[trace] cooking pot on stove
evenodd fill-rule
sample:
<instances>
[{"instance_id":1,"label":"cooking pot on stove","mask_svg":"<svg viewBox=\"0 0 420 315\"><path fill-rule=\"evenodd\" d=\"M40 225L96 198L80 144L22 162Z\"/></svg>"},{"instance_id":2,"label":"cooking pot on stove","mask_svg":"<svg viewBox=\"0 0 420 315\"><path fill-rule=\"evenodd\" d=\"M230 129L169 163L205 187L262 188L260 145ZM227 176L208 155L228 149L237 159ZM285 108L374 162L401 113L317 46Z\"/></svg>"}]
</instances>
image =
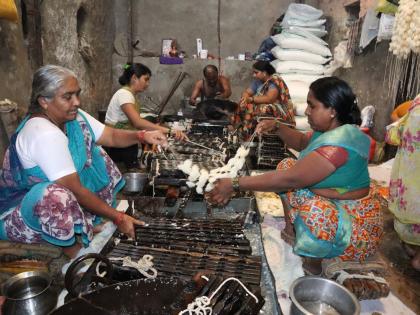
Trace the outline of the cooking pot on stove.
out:
<instances>
[{"instance_id":1,"label":"cooking pot on stove","mask_svg":"<svg viewBox=\"0 0 420 315\"><path fill-rule=\"evenodd\" d=\"M148 173L130 172L128 173L123 174L123 177L126 182L124 189L123 187L124 192L131 193L139 193L143 192L144 187L146 184L148 180Z\"/></svg>"},{"instance_id":2,"label":"cooking pot on stove","mask_svg":"<svg viewBox=\"0 0 420 315\"><path fill-rule=\"evenodd\" d=\"M51 284L52 280L48 274L44 272L32 271L20 273L10 278L3 284L2 289L3 294L6 298L2 311L4 315L21 315L28 314L41 315L48 314L56 306L57 300L57 294L51 288Z\"/></svg>"}]
</instances>

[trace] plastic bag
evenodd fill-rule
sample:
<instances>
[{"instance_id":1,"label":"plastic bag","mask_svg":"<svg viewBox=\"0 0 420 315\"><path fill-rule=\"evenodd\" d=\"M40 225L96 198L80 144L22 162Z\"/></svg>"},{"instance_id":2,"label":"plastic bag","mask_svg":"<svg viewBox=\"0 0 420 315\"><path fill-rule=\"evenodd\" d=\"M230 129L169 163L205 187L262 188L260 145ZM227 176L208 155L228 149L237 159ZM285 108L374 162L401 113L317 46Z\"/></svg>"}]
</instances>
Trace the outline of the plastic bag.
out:
<instances>
[{"instance_id":1,"label":"plastic bag","mask_svg":"<svg viewBox=\"0 0 420 315\"><path fill-rule=\"evenodd\" d=\"M289 19L297 19L305 21L311 21L319 19L323 14L323 11L306 4L301 4L293 3L291 4L290 4L286 12L286 14L283 20L283 21Z\"/></svg>"},{"instance_id":2,"label":"plastic bag","mask_svg":"<svg viewBox=\"0 0 420 315\"><path fill-rule=\"evenodd\" d=\"M17 8L15 3L14 0L0 0L0 18L3 18L9 20L13 22L17 22L18 21L18 17Z\"/></svg>"},{"instance_id":3,"label":"plastic bag","mask_svg":"<svg viewBox=\"0 0 420 315\"><path fill-rule=\"evenodd\" d=\"M359 47L363 49L367 47L372 40L377 36L379 27L379 20L376 16L376 14L374 10L370 9L368 9L362 25L362 28L360 38Z\"/></svg>"},{"instance_id":4,"label":"plastic bag","mask_svg":"<svg viewBox=\"0 0 420 315\"><path fill-rule=\"evenodd\" d=\"M393 28L395 17L395 16L387 14L382 14L380 18L378 35L377 38L378 43L382 40L390 40L392 36L393 32Z\"/></svg>"},{"instance_id":5,"label":"plastic bag","mask_svg":"<svg viewBox=\"0 0 420 315\"><path fill-rule=\"evenodd\" d=\"M369 105L365 107L364 107L361 112L362 124L361 122L360 128L371 128L373 127L373 123L375 111L375 107L373 105Z\"/></svg>"}]
</instances>

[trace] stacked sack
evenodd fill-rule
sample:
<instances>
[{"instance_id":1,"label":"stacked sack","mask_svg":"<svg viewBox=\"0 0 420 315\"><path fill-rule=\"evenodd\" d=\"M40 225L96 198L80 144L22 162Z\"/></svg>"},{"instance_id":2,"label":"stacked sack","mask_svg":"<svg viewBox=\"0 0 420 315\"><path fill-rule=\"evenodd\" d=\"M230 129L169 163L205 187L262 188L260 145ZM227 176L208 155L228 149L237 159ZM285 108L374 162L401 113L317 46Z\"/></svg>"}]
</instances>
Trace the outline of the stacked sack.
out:
<instances>
[{"instance_id":1,"label":"stacked sack","mask_svg":"<svg viewBox=\"0 0 420 315\"><path fill-rule=\"evenodd\" d=\"M320 38L326 35L325 25L326 20L321 18L324 12L308 5L292 3L289 6L282 22L283 31L279 34L271 37L277 45L270 51L277 59L271 62L277 73L280 73L287 85L293 102L296 116L296 125L298 130L309 130L310 128L304 113L307 105L306 102L310 84L317 79L328 74L328 69L327 65L331 59L332 55L327 43Z\"/></svg>"}]
</instances>

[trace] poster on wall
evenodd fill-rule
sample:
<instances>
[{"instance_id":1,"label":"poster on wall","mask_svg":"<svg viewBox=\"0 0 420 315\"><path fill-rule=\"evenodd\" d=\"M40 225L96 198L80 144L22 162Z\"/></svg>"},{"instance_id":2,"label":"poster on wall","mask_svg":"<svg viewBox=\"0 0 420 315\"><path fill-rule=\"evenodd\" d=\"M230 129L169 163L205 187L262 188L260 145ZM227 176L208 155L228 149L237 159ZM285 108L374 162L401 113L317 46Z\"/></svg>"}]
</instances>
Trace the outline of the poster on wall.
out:
<instances>
[{"instance_id":1,"label":"poster on wall","mask_svg":"<svg viewBox=\"0 0 420 315\"><path fill-rule=\"evenodd\" d=\"M172 43L172 39L164 39L162 40L162 44L161 55L164 56L170 56L171 47Z\"/></svg>"}]
</instances>

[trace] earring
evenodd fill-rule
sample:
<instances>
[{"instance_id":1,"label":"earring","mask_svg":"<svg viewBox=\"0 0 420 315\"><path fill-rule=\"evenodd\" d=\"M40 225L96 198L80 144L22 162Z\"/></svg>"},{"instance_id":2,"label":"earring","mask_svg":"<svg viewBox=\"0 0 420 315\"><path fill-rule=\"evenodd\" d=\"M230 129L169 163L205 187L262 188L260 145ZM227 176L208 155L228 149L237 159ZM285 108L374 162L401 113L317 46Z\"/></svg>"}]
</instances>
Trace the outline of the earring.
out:
<instances>
[{"instance_id":1,"label":"earring","mask_svg":"<svg viewBox=\"0 0 420 315\"><path fill-rule=\"evenodd\" d=\"M333 118L336 116L332 114L331 113L330 117Z\"/></svg>"}]
</instances>

